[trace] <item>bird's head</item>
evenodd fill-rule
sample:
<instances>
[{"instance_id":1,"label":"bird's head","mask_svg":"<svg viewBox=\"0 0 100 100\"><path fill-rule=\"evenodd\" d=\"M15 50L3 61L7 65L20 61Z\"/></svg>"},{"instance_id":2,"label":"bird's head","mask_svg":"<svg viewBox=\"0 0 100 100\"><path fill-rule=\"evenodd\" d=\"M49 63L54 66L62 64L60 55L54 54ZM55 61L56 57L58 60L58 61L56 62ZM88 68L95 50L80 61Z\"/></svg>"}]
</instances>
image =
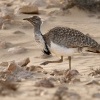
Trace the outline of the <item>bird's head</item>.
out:
<instances>
[{"instance_id":1,"label":"bird's head","mask_svg":"<svg viewBox=\"0 0 100 100\"><path fill-rule=\"evenodd\" d=\"M31 17L22 19L25 20L29 21L32 25L37 26L37 25L41 25L42 22L40 17L36 16Z\"/></svg>"}]
</instances>

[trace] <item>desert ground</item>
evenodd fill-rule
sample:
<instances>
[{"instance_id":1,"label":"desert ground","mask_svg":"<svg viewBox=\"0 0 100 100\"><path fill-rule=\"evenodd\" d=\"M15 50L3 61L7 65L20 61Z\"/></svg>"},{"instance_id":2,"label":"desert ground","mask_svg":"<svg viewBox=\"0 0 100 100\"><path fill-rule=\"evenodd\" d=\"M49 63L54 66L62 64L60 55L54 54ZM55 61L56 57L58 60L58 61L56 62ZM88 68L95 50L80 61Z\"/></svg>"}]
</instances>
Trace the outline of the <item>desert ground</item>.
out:
<instances>
[{"instance_id":1,"label":"desert ground","mask_svg":"<svg viewBox=\"0 0 100 100\"><path fill-rule=\"evenodd\" d=\"M42 5L41 8L38 4L38 8L40 12L39 14L28 14L22 13L24 12L17 8L19 8L25 6L25 4L29 6L29 3L24 0L0 0L1 9L0 16L0 28L1 26L0 33L0 100L55 100L100 100L100 54L82 51L84 52L76 54L72 57L72 68L74 71L72 75L67 73L68 65L68 61L67 57L65 57L63 62L61 63L56 63L45 65L39 65L45 61L50 60L56 60L60 58L58 57L53 54L51 55L53 56L48 56L44 55L42 51L38 45L35 41L34 37L33 26L28 22L22 19L35 15L40 16L43 22L43 23L41 27L41 30L44 35L47 32L52 28L56 26L61 26L73 28L78 30L84 33L84 34L88 34L91 38L95 39L99 44L100 42L100 15L87 12L80 10L79 9L75 7L65 12L61 11L58 7L52 7L47 8ZM51 3L49 2L48 6ZM33 0L29 0L30 2Z\"/></svg>"}]
</instances>

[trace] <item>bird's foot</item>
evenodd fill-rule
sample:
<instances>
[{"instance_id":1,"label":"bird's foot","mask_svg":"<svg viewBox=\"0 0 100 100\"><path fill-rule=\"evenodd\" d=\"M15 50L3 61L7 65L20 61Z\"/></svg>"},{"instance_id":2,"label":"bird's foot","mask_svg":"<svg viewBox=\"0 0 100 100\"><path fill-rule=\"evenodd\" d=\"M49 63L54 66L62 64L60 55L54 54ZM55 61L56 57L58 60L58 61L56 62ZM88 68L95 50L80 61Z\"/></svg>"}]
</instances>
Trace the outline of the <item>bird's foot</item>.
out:
<instances>
[{"instance_id":1,"label":"bird's foot","mask_svg":"<svg viewBox=\"0 0 100 100\"><path fill-rule=\"evenodd\" d=\"M46 61L40 64L41 65L46 65L50 62Z\"/></svg>"}]
</instances>

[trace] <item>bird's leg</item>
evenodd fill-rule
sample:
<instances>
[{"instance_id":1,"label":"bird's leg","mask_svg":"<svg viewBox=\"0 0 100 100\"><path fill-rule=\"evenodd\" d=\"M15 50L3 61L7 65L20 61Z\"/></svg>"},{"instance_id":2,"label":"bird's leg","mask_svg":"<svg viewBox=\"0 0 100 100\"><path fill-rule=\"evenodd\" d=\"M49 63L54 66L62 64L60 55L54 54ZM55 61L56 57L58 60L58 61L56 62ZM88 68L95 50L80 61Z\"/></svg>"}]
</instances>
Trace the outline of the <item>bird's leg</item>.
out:
<instances>
[{"instance_id":1,"label":"bird's leg","mask_svg":"<svg viewBox=\"0 0 100 100\"><path fill-rule=\"evenodd\" d=\"M69 64L69 70L71 70L71 56L68 56Z\"/></svg>"},{"instance_id":2,"label":"bird's leg","mask_svg":"<svg viewBox=\"0 0 100 100\"><path fill-rule=\"evenodd\" d=\"M63 57L62 55L60 60L52 61L46 61L40 64L42 65L46 65L50 63L59 63L63 62Z\"/></svg>"}]
</instances>

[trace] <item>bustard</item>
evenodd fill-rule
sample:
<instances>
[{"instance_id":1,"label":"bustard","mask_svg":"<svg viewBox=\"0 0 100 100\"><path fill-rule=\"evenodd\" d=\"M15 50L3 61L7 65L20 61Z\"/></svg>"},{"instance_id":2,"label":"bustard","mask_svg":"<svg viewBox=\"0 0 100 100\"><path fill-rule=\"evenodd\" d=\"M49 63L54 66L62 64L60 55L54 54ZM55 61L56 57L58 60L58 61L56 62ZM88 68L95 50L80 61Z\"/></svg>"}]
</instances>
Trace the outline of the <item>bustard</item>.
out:
<instances>
[{"instance_id":1,"label":"bustard","mask_svg":"<svg viewBox=\"0 0 100 100\"><path fill-rule=\"evenodd\" d=\"M71 56L75 53L80 51L84 48L86 47L90 49L94 52L98 52L99 54L100 50L100 45L93 39L87 35L86 35L79 31L71 28L65 27L57 27L53 28L46 33L47 34L42 35L41 30L40 32L40 27L42 22L40 17L36 16L34 16L32 17L23 19L29 21L34 27L34 33L36 42L39 42L37 43L42 44L43 50L43 52L49 55L52 53L56 53L55 54L60 56L61 58L60 60L54 61L47 61L41 64L45 65L49 63L59 63L63 61L63 56L68 56L69 62L69 69L71 69Z\"/></svg>"}]
</instances>

